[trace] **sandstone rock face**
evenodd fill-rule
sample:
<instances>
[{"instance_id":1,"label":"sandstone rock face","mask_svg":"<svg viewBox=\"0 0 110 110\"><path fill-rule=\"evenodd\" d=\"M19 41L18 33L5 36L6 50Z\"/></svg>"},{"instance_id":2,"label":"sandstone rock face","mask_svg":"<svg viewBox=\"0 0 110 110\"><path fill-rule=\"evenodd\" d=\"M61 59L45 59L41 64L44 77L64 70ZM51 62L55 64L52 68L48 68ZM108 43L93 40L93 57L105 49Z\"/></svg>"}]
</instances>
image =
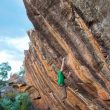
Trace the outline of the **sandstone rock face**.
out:
<instances>
[{"instance_id":1,"label":"sandstone rock face","mask_svg":"<svg viewBox=\"0 0 110 110\"><path fill-rule=\"evenodd\" d=\"M24 0L24 2L27 12L29 18L34 25L35 29L28 31L28 33L30 40L29 50L25 51L25 58L24 62L27 80L27 83L34 86L36 89L38 94L39 94L37 98L32 98L38 108L41 110L110 110L110 67L109 63L110 57L110 50L109 23L110 17L109 10L110 12L109 0L102 0L98 1L94 0ZM67 94L67 98L63 101L61 95L61 89L57 83L57 76L56 72L52 69L52 65L54 65L60 69L61 64L63 56L66 58L64 74L67 80L66 90ZM72 73L71 77L67 79L68 73L70 70Z\"/></svg>"}]
</instances>

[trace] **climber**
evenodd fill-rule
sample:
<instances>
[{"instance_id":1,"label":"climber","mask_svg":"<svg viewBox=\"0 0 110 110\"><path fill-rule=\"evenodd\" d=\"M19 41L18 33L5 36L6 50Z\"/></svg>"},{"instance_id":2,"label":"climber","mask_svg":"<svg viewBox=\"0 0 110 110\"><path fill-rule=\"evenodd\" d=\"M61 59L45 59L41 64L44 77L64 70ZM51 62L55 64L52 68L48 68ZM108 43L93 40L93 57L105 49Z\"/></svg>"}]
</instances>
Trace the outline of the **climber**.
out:
<instances>
[{"instance_id":1,"label":"climber","mask_svg":"<svg viewBox=\"0 0 110 110\"><path fill-rule=\"evenodd\" d=\"M53 64L52 67L55 71L56 72L58 77L57 82L58 80L58 86L59 86L61 91L62 99L65 99L67 96L66 88L65 83L65 79L66 79L63 73L64 69L65 62L65 58L63 58L61 68L59 71ZM67 79L71 76L71 72L70 71L67 77Z\"/></svg>"}]
</instances>

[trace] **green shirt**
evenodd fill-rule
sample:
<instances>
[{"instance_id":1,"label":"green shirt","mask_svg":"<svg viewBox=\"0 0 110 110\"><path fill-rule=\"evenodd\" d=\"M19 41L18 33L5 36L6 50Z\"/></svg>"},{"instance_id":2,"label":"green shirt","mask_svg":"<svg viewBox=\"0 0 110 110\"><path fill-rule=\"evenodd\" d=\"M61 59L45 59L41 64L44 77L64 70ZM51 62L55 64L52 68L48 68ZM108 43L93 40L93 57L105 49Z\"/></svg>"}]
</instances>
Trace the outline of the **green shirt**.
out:
<instances>
[{"instance_id":1,"label":"green shirt","mask_svg":"<svg viewBox=\"0 0 110 110\"><path fill-rule=\"evenodd\" d=\"M59 87L60 85L64 85L64 81L65 77L63 74L64 73L60 70L59 72L58 70L58 83Z\"/></svg>"}]
</instances>

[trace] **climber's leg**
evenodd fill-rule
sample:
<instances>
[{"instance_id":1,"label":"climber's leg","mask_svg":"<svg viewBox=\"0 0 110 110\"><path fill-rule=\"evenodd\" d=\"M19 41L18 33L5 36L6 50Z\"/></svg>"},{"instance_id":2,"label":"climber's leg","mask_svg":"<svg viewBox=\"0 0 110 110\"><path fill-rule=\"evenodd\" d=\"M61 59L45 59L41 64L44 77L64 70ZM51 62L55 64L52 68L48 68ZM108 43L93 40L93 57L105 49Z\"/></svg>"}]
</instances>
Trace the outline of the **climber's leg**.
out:
<instances>
[{"instance_id":1,"label":"climber's leg","mask_svg":"<svg viewBox=\"0 0 110 110\"><path fill-rule=\"evenodd\" d=\"M63 100L67 98L66 86L64 85L65 86L60 86L61 96L62 101Z\"/></svg>"},{"instance_id":2,"label":"climber's leg","mask_svg":"<svg viewBox=\"0 0 110 110\"><path fill-rule=\"evenodd\" d=\"M68 79L66 79L64 80L65 84L65 87L67 87L69 83Z\"/></svg>"}]
</instances>

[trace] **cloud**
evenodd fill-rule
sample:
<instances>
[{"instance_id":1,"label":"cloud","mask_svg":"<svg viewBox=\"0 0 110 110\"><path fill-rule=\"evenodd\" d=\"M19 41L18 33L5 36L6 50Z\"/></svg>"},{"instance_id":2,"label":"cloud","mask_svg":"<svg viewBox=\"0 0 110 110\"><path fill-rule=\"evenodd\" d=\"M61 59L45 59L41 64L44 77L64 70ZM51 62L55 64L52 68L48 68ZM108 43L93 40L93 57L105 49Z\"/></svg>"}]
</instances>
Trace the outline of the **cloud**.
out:
<instances>
[{"instance_id":1,"label":"cloud","mask_svg":"<svg viewBox=\"0 0 110 110\"><path fill-rule=\"evenodd\" d=\"M28 44L29 40L27 36L16 37L12 38L8 36L9 37L4 37L3 39L3 35L1 38L0 36L0 48L1 46L0 51L0 63L5 62L9 62L9 64L10 64L12 68L12 72L17 72L22 64L23 64L24 54L24 50L27 50L28 48Z\"/></svg>"},{"instance_id":2,"label":"cloud","mask_svg":"<svg viewBox=\"0 0 110 110\"><path fill-rule=\"evenodd\" d=\"M13 55L6 53L8 52L2 51L0 53L0 63L5 62L9 62L9 64L12 68L12 72L16 72L20 70L19 69L22 64L22 59L20 60L16 60Z\"/></svg>"},{"instance_id":3,"label":"cloud","mask_svg":"<svg viewBox=\"0 0 110 110\"><path fill-rule=\"evenodd\" d=\"M29 48L28 47L28 45L27 45L29 41L28 37L26 36L24 37L16 38L8 40L7 43L10 45L14 46L14 48L15 48L21 52L25 49Z\"/></svg>"},{"instance_id":4,"label":"cloud","mask_svg":"<svg viewBox=\"0 0 110 110\"><path fill-rule=\"evenodd\" d=\"M13 72L18 71L18 69L22 64L24 56L24 50L27 49L28 49L28 43L29 39L28 38L26 34L25 36L26 31L30 28L33 27L31 23L32 22L29 22L27 15L26 17L26 12L25 7L23 3L23 0L1 0L0 7L0 39L0 63L8 61L11 66L12 66L13 70L12 70Z\"/></svg>"}]
</instances>

